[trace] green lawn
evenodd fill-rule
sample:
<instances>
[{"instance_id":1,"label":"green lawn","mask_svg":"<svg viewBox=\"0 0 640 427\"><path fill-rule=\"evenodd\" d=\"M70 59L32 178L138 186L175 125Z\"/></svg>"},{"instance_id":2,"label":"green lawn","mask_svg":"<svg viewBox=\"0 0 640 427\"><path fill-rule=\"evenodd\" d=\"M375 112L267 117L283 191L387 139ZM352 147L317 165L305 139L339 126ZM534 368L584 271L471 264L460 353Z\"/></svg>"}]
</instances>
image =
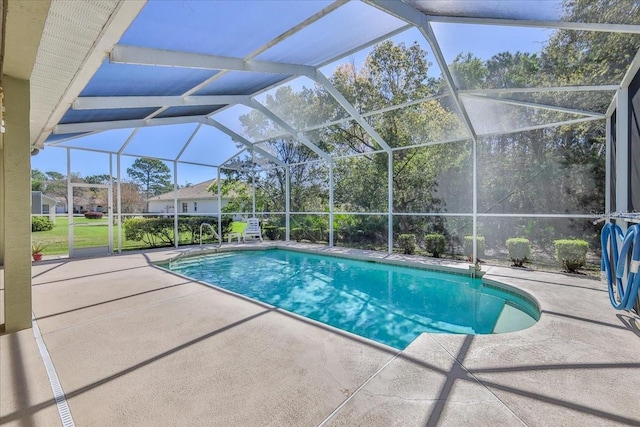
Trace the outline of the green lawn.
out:
<instances>
[{"instance_id":1,"label":"green lawn","mask_svg":"<svg viewBox=\"0 0 640 427\"><path fill-rule=\"evenodd\" d=\"M80 226L74 227L74 248L82 248L98 246L106 246L108 243L108 220L104 219L97 220L80 217L74 217L74 224L93 224L90 226ZM57 217L55 227L50 231L32 232L32 243L44 243L46 246L42 253L45 255L51 255L68 254L68 217ZM128 250L145 249L150 247L145 242L141 241L127 240L123 229L122 234L122 250ZM191 244L191 237L189 233L181 233L179 237L180 239L180 245L187 245ZM114 251L117 251L117 227L113 226L113 233ZM214 242L210 238L202 239L206 242Z\"/></svg>"},{"instance_id":2,"label":"green lawn","mask_svg":"<svg viewBox=\"0 0 640 427\"><path fill-rule=\"evenodd\" d=\"M104 246L108 245L108 223L106 219L96 220L92 220L77 216L74 220L75 224L95 224L91 226L82 226L74 227L74 247L79 248L83 247ZM68 217L58 217L54 228L48 231L32 232L32 241L35 243L44 243L46 247L43 252L45 255L64 254L68 253ZM142 249L147 247L145 242L125 240L123 231L123 242L122 246L123 250ZM114 249L117 249L117 229L114 225Z\"/></svg>"}]
</instances>

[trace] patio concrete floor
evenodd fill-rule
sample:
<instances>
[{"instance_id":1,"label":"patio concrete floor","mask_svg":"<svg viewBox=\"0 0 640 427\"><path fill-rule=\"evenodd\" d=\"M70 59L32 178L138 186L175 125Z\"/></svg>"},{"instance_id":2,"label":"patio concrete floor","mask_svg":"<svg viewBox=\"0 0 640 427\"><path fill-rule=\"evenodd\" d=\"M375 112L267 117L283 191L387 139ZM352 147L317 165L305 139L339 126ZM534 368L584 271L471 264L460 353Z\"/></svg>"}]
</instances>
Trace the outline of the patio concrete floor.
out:
<instances>
[{"instance_id":1,"label":"patio concrete floor","mask_svg":"<svg viewBox=\"0 0 640 427\"><path fill-rule=\"evenodd\" d=\"M166 250L89 259L47 261L33 265L33 311L77 426L258 426L425 426L581 426L640 425L640 319L634 314L616 311L610 306L605 283L575 276L487 266L485 278L500 281L529 292L539 302L543 315L534 327L514 333L476 336L423 334L401 352L298 317L272 307L253 302L158 269L149 263L174 257L178 251ZM0 336L0 425L53 426L62 424L32 330ZM378 258L384 255L361 251L334 249Z\"/></svg>"}]
</instances>

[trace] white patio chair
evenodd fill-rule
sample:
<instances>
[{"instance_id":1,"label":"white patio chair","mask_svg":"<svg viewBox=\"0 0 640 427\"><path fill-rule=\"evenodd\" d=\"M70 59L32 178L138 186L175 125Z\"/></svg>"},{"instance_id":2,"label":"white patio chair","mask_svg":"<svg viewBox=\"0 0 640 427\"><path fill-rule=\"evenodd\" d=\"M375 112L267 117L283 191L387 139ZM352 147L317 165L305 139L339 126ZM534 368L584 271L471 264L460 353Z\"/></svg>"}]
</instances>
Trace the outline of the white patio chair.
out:
<instances>
[{"instance_id":1,"label":"white patio chair","mask_svg":"<svg viewBox=\"0 0 640 427\"><path fill-rule=\"evenodd\" d=\"M243 239L246 243L248 237L258 238L262 242L263 240L261 232L261 229L258 218L253 217L247 219L247 225L244 231L244 235Z\"/></svg>"}]
</instances>

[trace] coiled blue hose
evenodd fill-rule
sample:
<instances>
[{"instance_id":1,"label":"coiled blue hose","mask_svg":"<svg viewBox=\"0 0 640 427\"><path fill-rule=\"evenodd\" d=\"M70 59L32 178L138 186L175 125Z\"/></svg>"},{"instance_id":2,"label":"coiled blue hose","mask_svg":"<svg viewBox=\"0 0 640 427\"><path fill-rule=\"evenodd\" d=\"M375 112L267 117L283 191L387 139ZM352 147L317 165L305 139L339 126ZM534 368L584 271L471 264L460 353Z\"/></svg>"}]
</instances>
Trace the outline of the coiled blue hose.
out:
<instances>
[{"instance_id":1,"label":"coiled blue hose","mask_svg":"<svg viewBox=\"0 0 640 427\"><path fill-rule=\"evenodd\" d=\"M603 228L601 235L602 257L601 267L606 276L610 301L613 307L619 310L632 310L640 285L640 225L632 225L627 231L626 236L617 224L607 223ZM611 245L611 249L613 257L614 269L611 265L609 250L609 241ZM626 268L628 272L625 290L623 278ZM632 247L630 260L627 268L627 261ZM614 282L616 288L614 292Z\"/></svg>"}]
</instances>

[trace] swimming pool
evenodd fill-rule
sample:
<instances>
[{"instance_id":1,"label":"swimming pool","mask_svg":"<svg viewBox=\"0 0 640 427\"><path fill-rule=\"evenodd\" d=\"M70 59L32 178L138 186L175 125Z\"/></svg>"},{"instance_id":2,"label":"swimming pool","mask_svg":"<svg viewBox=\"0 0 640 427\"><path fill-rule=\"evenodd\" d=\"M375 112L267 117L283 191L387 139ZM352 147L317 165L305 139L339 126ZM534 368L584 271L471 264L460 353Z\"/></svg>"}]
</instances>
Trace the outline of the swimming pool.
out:
<instances>
[{"instance_id":1,"label":"swimming pool","mask_svg":"<svg viewBox=\"0 0 640 427\"><path fill-rule=\"evenodd\" d=\"M396 348L401 350L423 332L473 334L486 334L519 330L533 325L539 317L539 312L534 303L516 293L483 283L481 279L460 275L278 249L228 252L181 259L170 264L170 270L181 274L234 292Z\"/></svg>"}]
</instances>

